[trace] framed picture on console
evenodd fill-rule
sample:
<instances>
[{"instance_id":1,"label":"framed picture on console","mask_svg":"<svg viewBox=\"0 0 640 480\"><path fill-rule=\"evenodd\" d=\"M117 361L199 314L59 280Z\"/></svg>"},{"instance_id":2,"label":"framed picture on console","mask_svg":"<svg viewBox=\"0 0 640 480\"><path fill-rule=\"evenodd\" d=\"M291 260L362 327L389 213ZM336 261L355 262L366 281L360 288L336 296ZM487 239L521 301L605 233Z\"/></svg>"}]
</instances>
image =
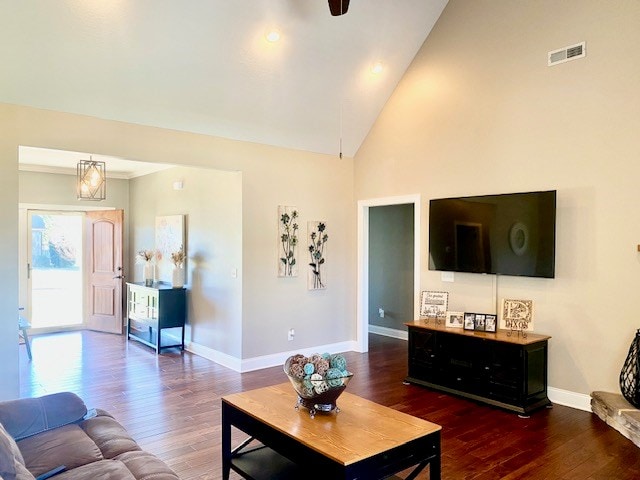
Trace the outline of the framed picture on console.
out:
<instances>
[{"instance_id":1,"label":"framed picture on console","mask_svg":"<svg viewBox=\"0 0 640 480\"><path fill-rule=\"evenodd\" d=\"M534 306L532 300L506 299L502 299L502 313L500 321L500 328L513 331L533 331L533 312Z\"/></svg>"},{"instance_id":2,"label":"framed picture on console","mask_svg":"<svg viewBox=\"0 0 640 480\"><path fill-rule=\"evenodd\" d=\"M464 313L464 330L475 330L475 318L476 314L474 313Z\"/></svg>"},{"instance_id":3,"label":"framed picture on console","mask_svg":"<svg viewBox=\"0 0 640 480\"><path fill-rule=\"evenodd\" d=\"M485 331L488 332L494 333L496 332L497 322L497 316L492 314L488 314L486 315L485 316Z\"/></svg>"},{"instance_id":4,"label":"framed picture on console","mask_svg":"<svg viewBox=\"0 0 640 480\"><path fill-rule=\"evenodd\" d=\"M474 321L474 330L477 331L485 331L486 314L475 314Z\"/></svg>"},{"instance_id":5,"label":"framed picture on console","mask_svg":"<svg viewBox=\"0 0 640 480\"><path fill-rule=\"evenodd\" d=\"M447 310L448 302L448 292L432 291L423 291L421 294L420 311L420 315L429 318L445 318L445 314Z\"/></svg>"},{"instance_id":6,"label":"framed picture on console","mask_svg":"<svg viewBox=\"0 0 640 480\"><path fill-rule=\"evenodd\" d=\"M449 328L463 328L464 320L464 312L458 312L446 311L446 317L445 326Z\"/></svg>"}]
</instances>

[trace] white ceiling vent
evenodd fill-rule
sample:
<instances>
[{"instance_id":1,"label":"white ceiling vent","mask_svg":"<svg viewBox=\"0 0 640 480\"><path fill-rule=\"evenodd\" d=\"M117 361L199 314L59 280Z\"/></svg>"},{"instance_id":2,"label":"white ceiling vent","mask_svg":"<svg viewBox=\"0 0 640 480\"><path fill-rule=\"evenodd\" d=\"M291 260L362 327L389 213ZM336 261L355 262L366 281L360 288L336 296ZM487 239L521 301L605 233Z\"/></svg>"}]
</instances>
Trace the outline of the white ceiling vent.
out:
<instances>
[{"instance_id":1,"label":"white ceiling vent","mask_svg":"<svg viewBox=\"0 0 640 480\"><path fill-rule=\"evenodd\" d=\"M582 42L577 44L573 45L549 52L548 53L548 66L551 66L585 57L586 53L586 42Z\"/></svg>"}]
</instances>

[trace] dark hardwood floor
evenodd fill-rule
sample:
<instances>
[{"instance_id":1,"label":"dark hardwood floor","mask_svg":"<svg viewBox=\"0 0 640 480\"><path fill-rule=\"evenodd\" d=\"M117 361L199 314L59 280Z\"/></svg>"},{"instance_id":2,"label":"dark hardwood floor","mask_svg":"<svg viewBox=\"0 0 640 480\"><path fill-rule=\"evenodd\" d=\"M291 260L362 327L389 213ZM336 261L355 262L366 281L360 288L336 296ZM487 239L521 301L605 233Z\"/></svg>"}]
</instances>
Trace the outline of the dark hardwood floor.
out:
<instances>
[{"instance_id":1,"label":"dark hardwood floor","mask_svg":"<svg viewBox=\"0 0 640 480\"><path fill-rule=\"evenodd\" d=\"M220 428L220 398L227 394L284 382L286 378L280 367L239 374L193 354L170 350L158 356L149 348L135 342L128 342L121 336L91 332L72 332L35 337L32 342L33 360L29 362L23 345L20 350L21 396L27 397L62 391L72 391L81 396L89 406L107 410L123 424L142 447L166 461L183 479L221 479ZM605 479L625 480L640 479L640 449L592 414L560 406L535 412L529 419L521 419L517 415L423 388L401 384L406 372L406 341L371 335L369 354L348 353L349 370L356 372L348 391L376 402L439 424L443 427L442 459L443 479L453 480L524 479L594 480ZM234 441L242 440L243 435L236 431ZM424 472L419 478L426 479L429 475Z\"/></svg>"}]
</instances>

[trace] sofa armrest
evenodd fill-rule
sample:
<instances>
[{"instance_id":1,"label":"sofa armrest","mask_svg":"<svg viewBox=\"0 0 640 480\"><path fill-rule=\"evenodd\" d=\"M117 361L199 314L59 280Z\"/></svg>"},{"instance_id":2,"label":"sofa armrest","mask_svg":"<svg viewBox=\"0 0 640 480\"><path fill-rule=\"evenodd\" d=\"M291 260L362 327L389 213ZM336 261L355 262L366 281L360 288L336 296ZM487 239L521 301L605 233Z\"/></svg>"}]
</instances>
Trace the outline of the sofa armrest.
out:
<instances>
[{"instance_id":1,"label":"sofa armrest","mask_svg":"<svg viewBox=\"0 0 640 480\"><path fill-rule=\"evenodd\" d=\"M29 398L0 402L0 422L14 439L19 440L55 428L81 420L88 411L84 403L76 394L69 392L62 392L35 398Z\"/></svg>"}]
</instances>

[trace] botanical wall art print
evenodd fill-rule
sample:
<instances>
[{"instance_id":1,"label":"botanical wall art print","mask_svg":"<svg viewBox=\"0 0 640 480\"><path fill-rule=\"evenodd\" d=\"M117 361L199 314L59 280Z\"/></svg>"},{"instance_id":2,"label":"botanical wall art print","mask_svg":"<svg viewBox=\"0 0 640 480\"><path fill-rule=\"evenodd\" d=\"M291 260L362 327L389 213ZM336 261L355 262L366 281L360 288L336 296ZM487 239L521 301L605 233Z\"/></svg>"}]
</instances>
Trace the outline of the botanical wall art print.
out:
<instances>
[{"instance_id":1,"label":"botanical wall art print","mask_svg":"<svg viewBox=\"0 0 640 480\"><path fill-rule=\"evenodd\" d=\"M155 228L155 246L157 253L157 270L156 272L158 280L165 282L172 282L173 264L171 260L171 254L181 250L186 253L185 234L185 215L171 215L169 216L160 216L156 217Z\"/></svg>"},{"instance_id":2,"label":"botanical wall art print","mask_svg":"<svg viewBox=\"0 0 640 480\"><path fill-rule=\"evenodd\" d=\"M298 277L298 271L297 258L298 232L299 228L298 221L299 214L297 208L292 206L278 206L278 277Z\"/></svg>"},{"instance_id":3,"label":"botanical wall art print","mask_svg":"<svg viewBox=\"0 0 640 480\"><path fill-rule=\"evenodd\" d=\"M329 238L326 229L326 222L322 221L308 221L308 237L307 248L309 256L308 285L308 290L326 289L325 266L326 258L326 244Z\"/></svg>"}]
</instances>

